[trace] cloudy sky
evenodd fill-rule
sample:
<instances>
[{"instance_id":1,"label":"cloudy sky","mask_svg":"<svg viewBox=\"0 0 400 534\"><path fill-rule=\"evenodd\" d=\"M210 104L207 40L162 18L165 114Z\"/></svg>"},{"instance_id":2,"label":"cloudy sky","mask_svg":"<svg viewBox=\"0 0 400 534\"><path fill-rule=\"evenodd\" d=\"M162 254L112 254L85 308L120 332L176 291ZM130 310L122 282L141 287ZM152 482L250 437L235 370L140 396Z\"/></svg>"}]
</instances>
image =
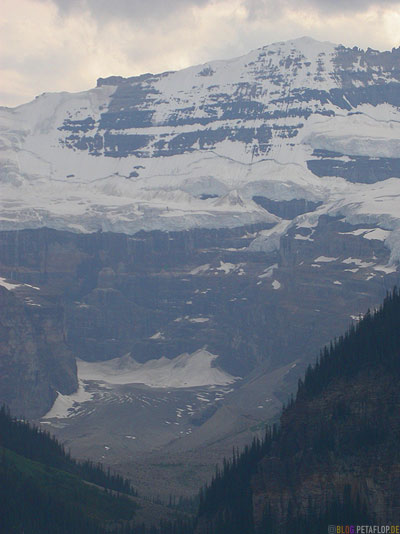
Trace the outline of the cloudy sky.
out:
<instances>
[{"instance_id":1,"label":"cloudy sky","mask_svg":"<svg viewBox=\"0 0 400 534\"><path fill-rule=\"evenodd\" d=\"M145 72L158 72L177 69L211 60L234 57L272 42L300 37L304 35L350 46L370 47L384 50L400 46L400 0L1 0L0 25L0 105L13 106L23 103L46 91L79 91L95 86L97 78L112 75L132 76Z\"/></svg>"}]
</instances>

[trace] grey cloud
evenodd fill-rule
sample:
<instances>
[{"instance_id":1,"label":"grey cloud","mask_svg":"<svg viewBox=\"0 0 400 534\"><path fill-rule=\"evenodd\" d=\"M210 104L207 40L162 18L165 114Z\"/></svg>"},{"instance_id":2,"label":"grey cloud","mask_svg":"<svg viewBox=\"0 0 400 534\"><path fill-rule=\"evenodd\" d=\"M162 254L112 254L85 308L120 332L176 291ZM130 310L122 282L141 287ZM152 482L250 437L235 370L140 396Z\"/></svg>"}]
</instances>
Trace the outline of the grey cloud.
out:
<instances>
[{"instance_id":1,"label":"grey cloud","mask_svg":"<svg viewBox=\"0 0 400 534\"><path fill-rule=\"evenodd\" d=\"M384 7L392 5L400 4L399 0L331 0L302 0L301 4L310 4L324 10L329 11L343 12L344 11L363 11L367 10L370 6Z\"/></svg>"},{"instance_id":2,"label":"grey cloud","mask_svg":"<svg viewBox=\"0 0 400 534\"><path fill-rule=\"evenodd\" d=\"M68 14L72 12L87 9L90 11L93 17L100 21L105 21L111 18L127 18L133 21L144 19L158 19L169 16L178 10L187 7L208 5L212 0L112 0L52 0L62 14Z\"/></svg>"},{"instance_id":3,"label":"grey cloud","mask_svg":"<svg viewBox=\"0 0 400 534\"><path fill-rule=\"evenodd\" d=\"M382 8L390 6L400 6L400 0L245 0L245 4L248 10L250 19L262 16L276 16L281 13L284 8L301 8L305 9L310 8L317 9L320 13L334 14L362 12L373 6Z\"/></svg>"},{"instance_id":4,"label":"grey cloud","mask_svg":"<svg viewBox=\"0 0 400 534\"><path fill-rule=\"evenodd\" d=\"M187 8L197 6L205 6L211 4L217 4L224 0L94 0L51 0L57 7L61 15L66 15L87 10L91 13L92 17L100 24L105 23L111 19L125 19L134 24L147 24L153 21L159 21ZM336 14L349 14L365 11L372 6L383 8L390 6L400 6L400 0L243 0L243 4L247 9L249 19L265 18L276 19L280 17L286 8L316 9L320 13L329 15ZM48 0L35 0L41 2Z\"/></svg>"},{"instance_id":5,"label":"grey cloud","mask_svg":"<svg viewBox=\"0 0 400 534\"><path fill-rule=\"evenodd\" d=\"M138 24L154 20L160 20L188 7L203 6L221 1L221 0L98 0L52 0L62 14L66 14L87 9L97 21L101 23L111 19L126 19ZM275 19L281 15L285 8L317 9L320 13L333 14L364 12L373 5L382 8L390 6L400 6L400 0L243 0L248 11L249 19L261 18L266 17Z\"/></svg>"}]
</instances>

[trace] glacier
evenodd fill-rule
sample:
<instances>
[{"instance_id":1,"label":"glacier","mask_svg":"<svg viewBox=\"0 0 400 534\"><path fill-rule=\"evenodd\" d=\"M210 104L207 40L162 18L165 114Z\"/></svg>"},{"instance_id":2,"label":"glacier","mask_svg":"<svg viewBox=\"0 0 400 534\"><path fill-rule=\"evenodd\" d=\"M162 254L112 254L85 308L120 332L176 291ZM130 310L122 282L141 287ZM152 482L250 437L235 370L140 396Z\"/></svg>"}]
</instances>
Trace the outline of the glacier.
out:
<instances>
[{"instance_id":1,"label":"glacier","mask_svg":"<svg viewBox=\"0 0 400 534\"><path fill-rule=\"evenodd\" d=\"M386 242L392 251L392 262L400 259L400 211L398 205L400 190L400 98L399 49L388 52L344 48L340 45L303 38L269 45L232 60L214 61L175 72L127 78L113 77L99 80L96 88L78 93L44 93L31 102L15 108L0 108L0 230L47 227L78 232L110 231L133 234L140 230L183 230L193 228L227 228L256 223L281 224L281 219L254 201L254 197L262 196L277 202L298 199L320 203L317 214L341 215L352 224L369 223L388 233Z\"/></svg>"}]
</instances>

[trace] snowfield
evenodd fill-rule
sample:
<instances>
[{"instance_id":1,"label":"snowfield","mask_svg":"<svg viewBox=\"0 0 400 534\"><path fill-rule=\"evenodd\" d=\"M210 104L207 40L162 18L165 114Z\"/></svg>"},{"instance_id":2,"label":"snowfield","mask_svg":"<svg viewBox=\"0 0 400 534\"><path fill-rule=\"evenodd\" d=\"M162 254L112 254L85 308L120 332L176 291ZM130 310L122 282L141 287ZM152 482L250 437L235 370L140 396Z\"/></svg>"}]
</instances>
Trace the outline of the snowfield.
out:
<instances>
[{"instance_id":1,"label":"snowfield","mask_svg":"<svg viewBox=\"0 0 400 534\"><path fill-rule=\"evenodd\" d=\"M377 83L399 84L395 68L363 67L364 82L359 78L360 54L368 62L368 52L360 52L307 38L269 45L229 61L216 61L161 75L151 75L139 82L137 78L104 80L94 89L78 93L45 93L29 103L13 109L0 109L0 230L47 227L78 232L112 231L133 234L140 230L184 230L192 228L227 228L256 223L268 223L276 227L255 237L251 250L271 251L279 247L280 239L294 223L299 228L313 227L322 215L340 216L351 224L372 226L363 236L367 239L383 240L392 250L391 263L400 261L400 181L397 161L400 151L400 107L394 103L373 101L363 91ZM257 195L279 203L300 199L320 203L318 210L288 222L270 212L253 200ZM361 157L387 171L385 177L353 179L354 169L363 164ZM340 69L345 69L352 82L351 93L340 96L343 86ZM347 55L353 63L340 65L341 54ZM297 240L313 241L300 232L295 236ZM336 175L332 169L343 169Z\"/></svg>"},{"instance_id":2,"label":"snowfield","mask_svg":"<svg viewBox=\"0 0 400 534\"><path fill-rule=\"evenodd\" d=\"M218 385L228 385L239 379L212 365L218 356L210 353L205 349L200 349L191 354L184 353L171 360L164 357L157 360L151 360L143 364L138 363L128 355L103 362L88 362L81 360L77 360L78 375L81 380L87 381L91 380L105 382L111 384L128 384L139 383L156 388L183 388Z\"/></svg>"},{"instance_id":3,"label":"snowfield","mask_svg":"<svg viewBox=\"0 0 400 534\"><path fill-rule=\"evenodd\" d=\"M202 348L190 354L184 353L171 360L164 357L141 364L136 361L128 355L103 362L89 362L77 359L77 363L79 386L77 391L69 396L57 392L57 397L51 409L42 418L44 423L49 419L69 418L90 413L96 409L96 401L104 402L104 396L116 394L117 386L134 385L145 385L151 388L166 389L172 389L208 388L213 391L216 386L223 387L232 384L241 377L235 377L214 365L217 356ZM122 395L122 399L126 402L126 396ZM203 401L210 402L205 397ZM142 400L146 404L147 400Z\"/></svg>"}]
</instances>

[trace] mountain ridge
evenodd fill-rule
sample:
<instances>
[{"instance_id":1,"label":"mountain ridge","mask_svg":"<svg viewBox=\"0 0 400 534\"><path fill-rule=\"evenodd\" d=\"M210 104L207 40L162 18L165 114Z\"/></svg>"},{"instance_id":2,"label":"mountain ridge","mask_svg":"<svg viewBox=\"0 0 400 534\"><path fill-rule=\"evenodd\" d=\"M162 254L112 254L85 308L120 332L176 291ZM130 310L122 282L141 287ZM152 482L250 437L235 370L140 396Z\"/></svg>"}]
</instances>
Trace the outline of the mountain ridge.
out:
<instances>
[{"instance_id":1,"label":"mountain ridge","mask_svg":"<svg viewBox=\"0 0 400 534\"><path fill-rule=\"evenodd\" d=\"M7 112L2 110L1 184L3 196L1 229L33 228L45 226L78 232L117 231L132 234L140 230L236 227L245 224L278 222L263 205L252 203L255 195L279 202L293 199L322 202L318 213L334 214L338 205L341 216L365 221L373 219L388 230L397 230L399 223L395 210L386 202L387 213L380 211L377 191L367 185L383 181L388 198L398 194L399 160L396 156L400 142L398 86L400 79L397 57L400 51L384 52L347 47L301 38L296 40L274 43L231 60L212 62L178 71L127 78L111 77L98 88L74 94L44 94L34 101ZM219 205L219 198L236 189L243 205ZM395 258L399 255L396 232Z\"/></svg>"},{"instance_id":2,"label":"mountain ridge","mask_svg":"<svg viewBox=\"0 0 400 534\"><path fill-rule=\"evenodd\" d=\"M126 77L117 75L112 75L105 77L101 77L97 79L96 87L103 85L114 85L113 82L126 83L132 81L144 81L152 77L164 77L179 72L202 67L205 68L211 63L215 63L215 64L227 62L234 62L243 58L249 55L249 53L245 53L231 58L220 59L207 61L180 69L163 71L159 73L151 73L149 72L133 76ZM344 47L340 44L335 44L329 41L321 41L308 36L301 37L284 41L276 41L266 45L253 49L250 53L263 50L269 47L286 44L287 43L311 45L314 44L320 44L329 45L336 48Z\"/></svg>"}]
</instances>

